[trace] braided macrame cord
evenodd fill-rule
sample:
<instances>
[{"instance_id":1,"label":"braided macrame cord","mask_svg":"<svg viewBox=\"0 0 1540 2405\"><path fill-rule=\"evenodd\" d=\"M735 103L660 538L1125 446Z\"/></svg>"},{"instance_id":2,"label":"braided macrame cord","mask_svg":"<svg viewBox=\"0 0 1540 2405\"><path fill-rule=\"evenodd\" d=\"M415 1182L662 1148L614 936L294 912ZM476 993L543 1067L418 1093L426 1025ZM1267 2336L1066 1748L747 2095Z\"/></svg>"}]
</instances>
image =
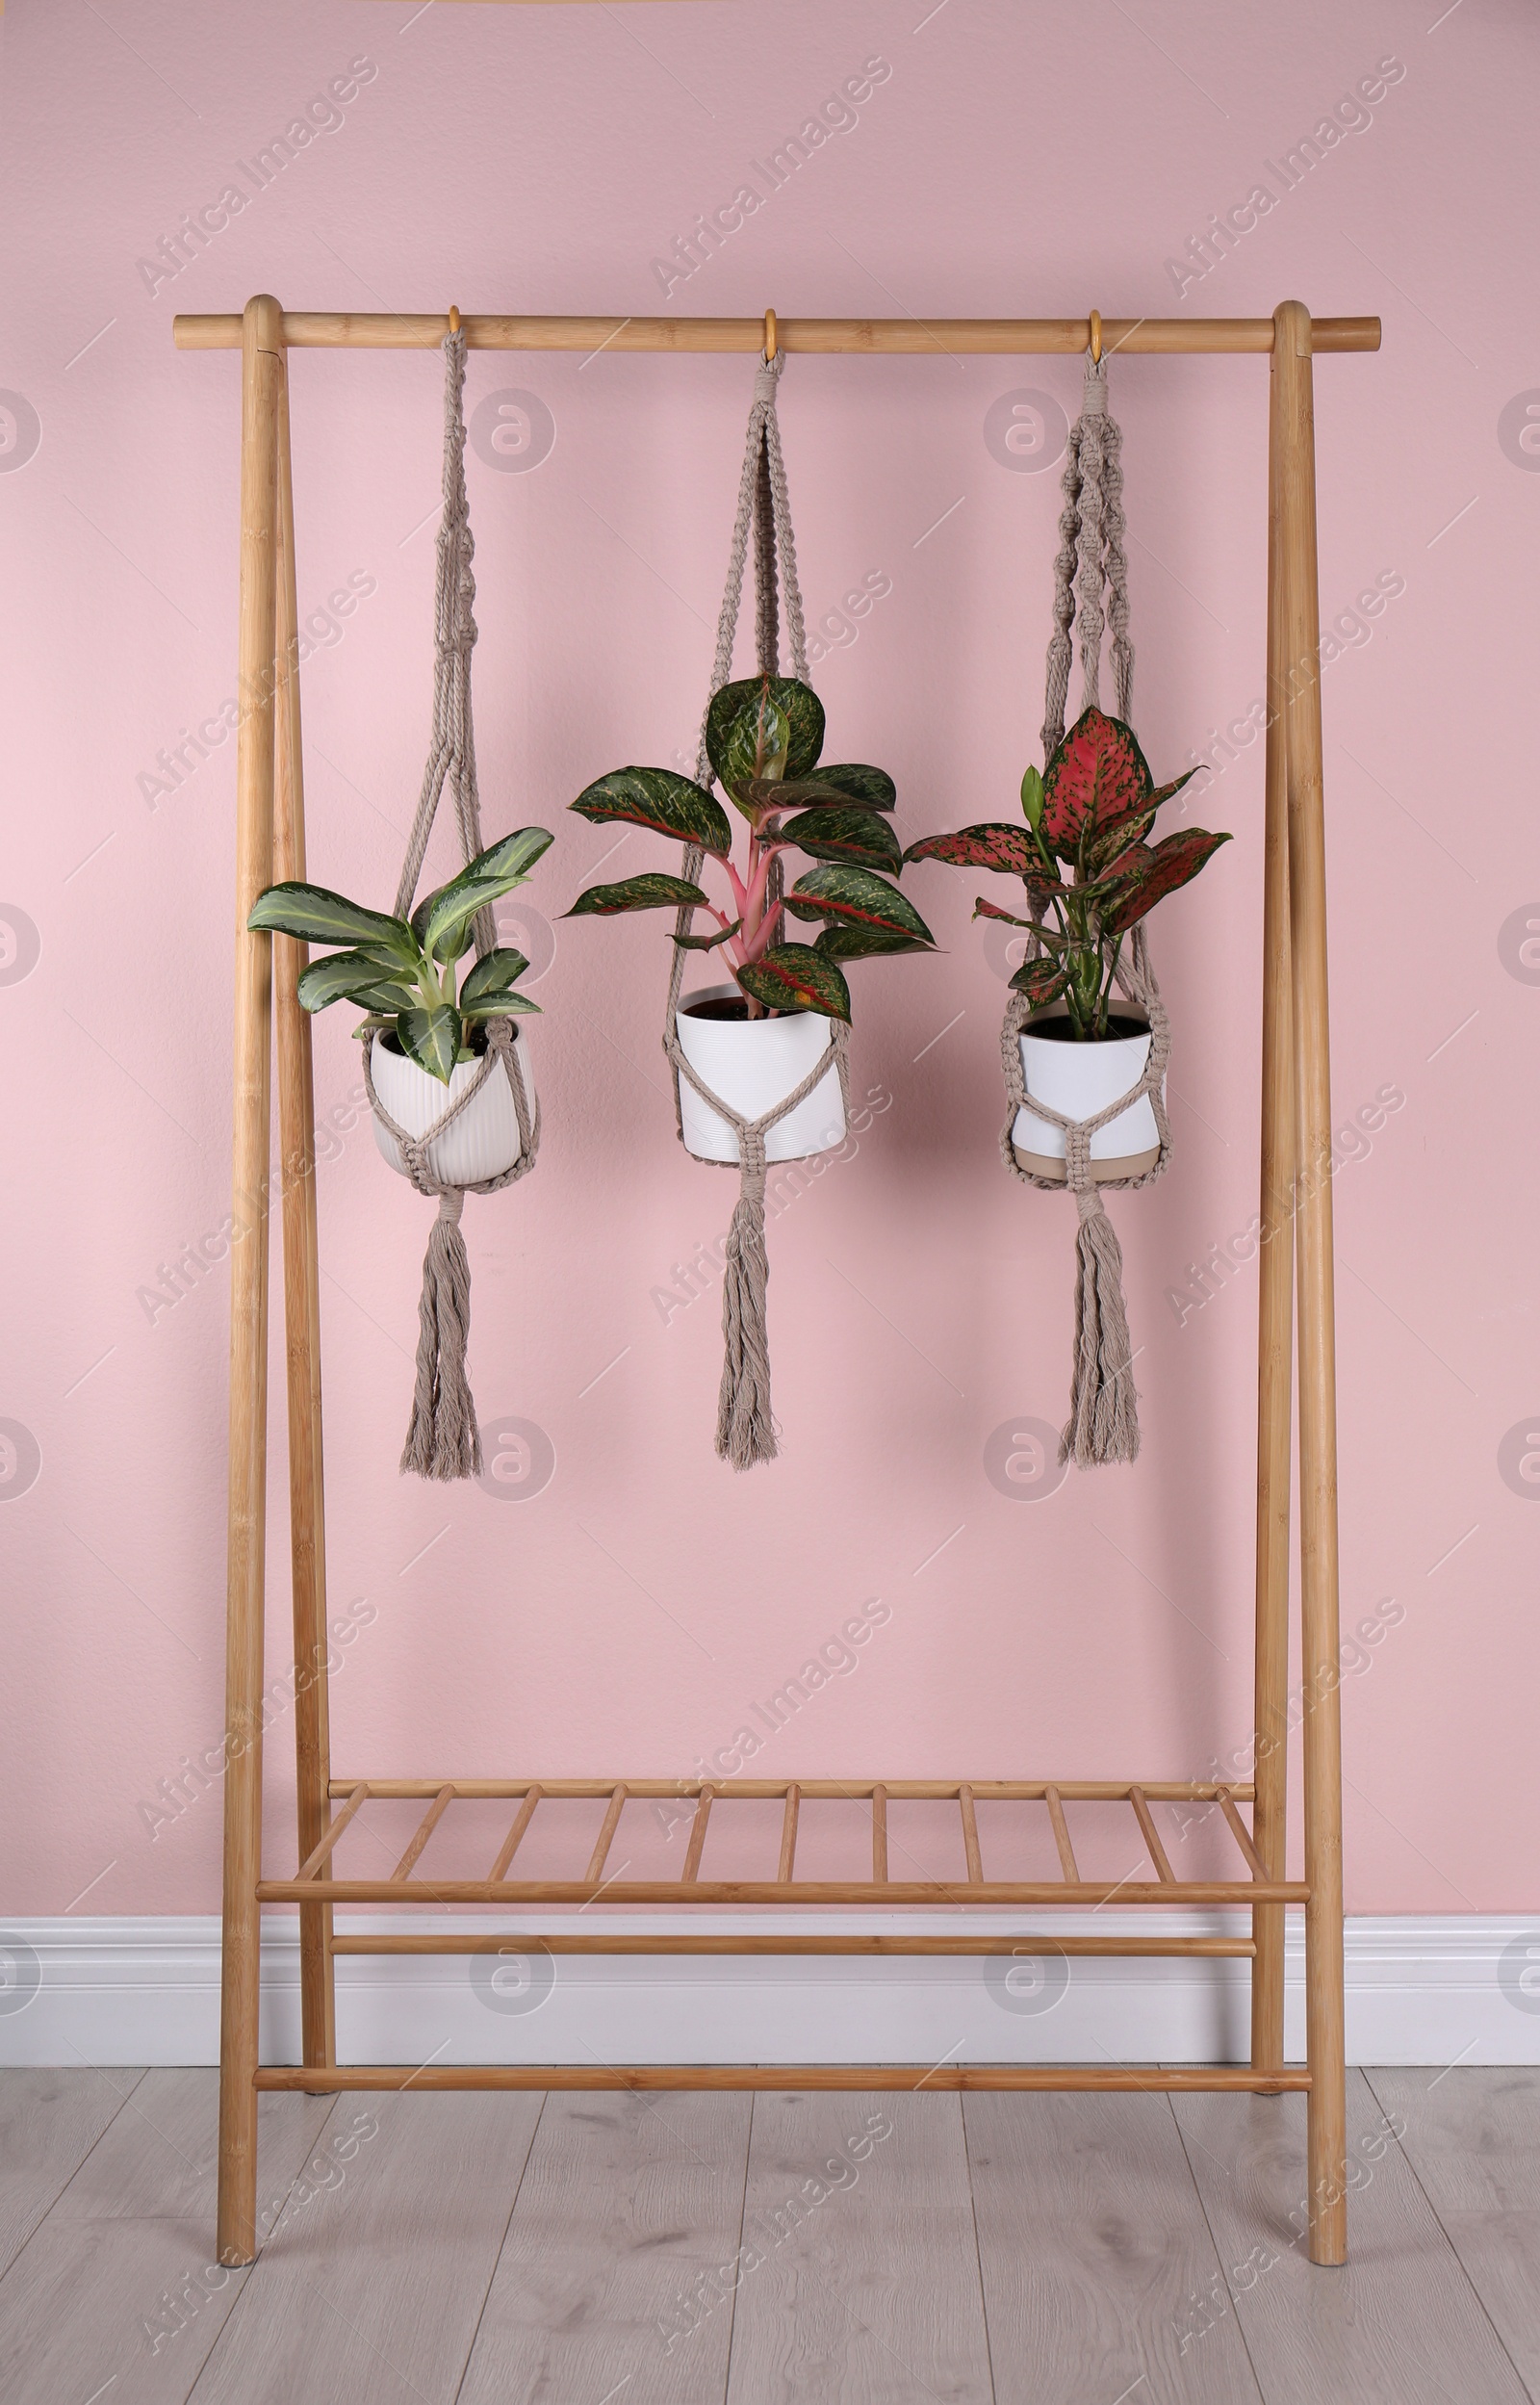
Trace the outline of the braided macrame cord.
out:
<instances>
[{"instance_id":1,"label":"braided macrame cord","mask_svg":"<svg viewBox=\"0 0 1540 2405\"><path fill-rule=\"evenodd\" d=\"M800 1083L771 1109L751 1121L710 1088L689 1062L678 1038L678 1021L686 951L674 945L662 1044L674 1076L677 1131L683 1142L680 1078L732 1127L738 1143L740 1188L727 1241L723 1287L724 1366L719 1400L716 1451L738 1471L777 1458L779 1446L772 1408L766 1304L769 1269L765 1231L766 1140L770 1131L815 1090L830 1071L832 1053L827 1048ZM757 367L707 705L729 680L753 526L757 670L779 676L780 607L783 592L794 677L808 682L806 636L776 403L783 352ZM832 1054L848 1114L848 1027L834 1021ZM696 778L709 790L713 776L703 717ZM772 912L783 895L782 863L772 862L765 907ZM696 883L706 857L700 846L685 851L681 874ZM689 935L695 906L680 908L675 934Z\"/></svg>"},{"instance_id":2,"label":"braided macrame cord","mask_svg":"<svg viewBox=\"0 0 1540 2405\"><path fill-rule=\"evenodd\" d=\"M363 1046L365 1084L375 1118L395 1140L413 1187L440 1202L424 1257L413 1409L399 1468L435 1480L459 1480L481 1472L482 1448L466 1362L470 1319L470 1266L460 1224L465 1195L494 1193L523 1177L535 1165L540 1142L540 1109L526 1081L518 1027L510 1018L486 1021L486 1049L473 1075L423 1135L414 1137L397 1123L378 1097L371 1071L375 1030L367 1031ZM474 554L464 465L466 435L463 401L467 338L461 329L445 337L444 507L438 539L435 606L435 667L432 736L424 780L395 902L396 916L410 915L436 814L447 786L452 797L462 855L467 864L483 850L472 710L472 653L475 643ZM465 1112L490 1077L500 1073L508 1079L520 1138L519 1157L501 1174L465 1186L440 1180L429 1164L433 1145ZM496 926L489 907L473 921L478 958L497 946Z\"/></svg>"},{"instance_id":3,"label":"braided macrame cord","mask_svg":"<svg viewBox=\"0 0 1540 2405\"><path fill-rule=\"evenodd\" d=\"M1047 1191L1063 1191L1062 1182L1025 1167L1012 1142L1016 1114L1023 1108L1065 1134L1065 1179L1078 1207L1074 1360L1069 1417L1062 1433L1059 1458L1084 1467L1137 1460L1141 1439L1119 1243L1102 1198L1107 1190L1150 1185L1168 1167L1171 1140L1164 1095L1171 1031L1142 922L1133 931L1131 956L1119 955L1115 981L1133 1009L1148 1021L1151 1042L1142 1075L1127 1091L1090 1118L1076 1121L1027 1093L1019 1039L1035 1008L1024 995L1012 994L1002 1027L1002 1059L1010 1110L999 1141L1003 1164L1014 1177ZM1100 650L1109 625L1116 716L1129 722L1133 673L1122 501L1121 430L1108 409L1107 360L1096 362L1087 353L1082 413L1070 432L1062 484L1061 547L1055 563L1054 632L1048 648L1043 749L1045 764L1064 737L1074 632L1083 673L1082 710L1099 706ZM1091 1149L1093 1136L1145 1096L1150 1101L1158 1135L1158 1157L1140 1175L1098 1181ZM1029 958L1044 948L1030 937Z\"/></svg>"}]
</instances>

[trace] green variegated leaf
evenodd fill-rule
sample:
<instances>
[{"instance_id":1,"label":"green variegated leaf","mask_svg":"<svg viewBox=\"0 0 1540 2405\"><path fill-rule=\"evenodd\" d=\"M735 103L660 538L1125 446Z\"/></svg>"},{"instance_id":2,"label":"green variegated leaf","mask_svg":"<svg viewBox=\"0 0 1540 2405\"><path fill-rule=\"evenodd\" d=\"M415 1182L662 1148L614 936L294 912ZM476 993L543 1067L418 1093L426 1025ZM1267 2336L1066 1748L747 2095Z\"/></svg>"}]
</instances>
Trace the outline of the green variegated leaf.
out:
<instances>
[{"instance_id":1,"label":"green variegated leaf","mask_svg":"<svg viewBox=\"0 0 1540 2405\"><path fill-rule=\"evenodd\" d=\"M1025 962L1009 980L1012 989L1026 996L1035 1006L1041 1006L1060 997L1067 989L1067 980L1060 964L1048 957L1042 956Z\"/></svg>"},{"instance_id":2,"label":"green variegated leaf","mask_svg":"<svg viewBox=\"0 0 1540 2405\"><path fill-rule=\"evenodd\" d=\"M529 965L526 955L514 948L499 946L475 963L463 981L459 998L462 1009L467 1009L484 994L502 991L512 986Z\"/></svg>"},{"instance_id":3,"label":"green variegated leaf","mask_svg":"<svg viewBox=\"0 0 1540 2405\"><path fill-rule=\"evenodd\" d=\"M418 1009L400 1013L396 1021L397 1036L404 1053L431 1075L448 1086L458 1055L461 1038L461 1020L459 1011L441 1005L430 1011Z\"/></svg>"},{"instance_id":4,"label":"green variegated leaf","mask_svg":"<svg viewBox=\"0 0 1540 2405\"><path fill-rule=\"evenodd\" d=\"M863 867L832 864L803 875L786 895L786 908L799 918L846 921L905 935L926 944L935 944L931 931L907 898L886 879Z\"/></svg>"},{"instance_id":5,"label":"green variegated leaf","mask_svg":"<svg viewBox=\"0 0 1540 2405\"><path fill-rule=\"evenodd\" d=\"M891 810L896 804L896 789L892 778L878 767L860 763L820 763L814 774L813 782L835 792L843 799L879 811Z\"/></svg>"},{"instance_id":6,"label":"green variegated leaf","mask_svg":"<svg viewBox=\"0 0 1540 2405\"><path fill-rule=\"evenodd\" d=\"M824 926L816 939L814 948L828 959L840 960L927 951L933 946L911 936L872 927L842 922Z\"/></svg>"},{"instance_id":7,"label":"green variegated leaf","mask_svg":"<svg viewBox=\"0 0 1540 2405\"><path fill-rule=\"evenodd\" d=\"M526 880L530 865L544 853L553 840L549 831L536 826L515 831L473 860L459 874L431 897L418 940L432 960L456 960L469 945L471 921L476 914ZM418 914L414 914L413 930L416 934Z\"/></svg>"},{"instance_id":8,"label":"green variegated leaf","mask_svg":"<svg viewBox=\"0 0 1540 2405\"><path fill-rule=\"evenodd\" d=\"M580 893L566 916L591 915L607 916L658 907L703 906L708 898L700 887L684 879L661 872L647 872L614 883L596 886Z\"/></svg>"},{"instance_id":9,"label":"green variegated leaf","mask_svg":"<svg viewBox=\"0 0 1540 2405\"><path fill-rule=\"evenodd\" d=\"M367 993L387 986L399 972L399 964L382 953L366 947L334 953L309 964L298 979L297 991L300 1003L307 1011L317 1012L339 998L350 997L363 1001ZM400 1000L391 1003L392 1011L412 1006L412 996L403 989Z\"/></svg>"},{"instance_id":10,"label":"green variegated leaf","mask_svg":"<svg viewBox=\"0 0 1540 2405\"><path fill-rule=\"evenodd\" d=\"M918 840L904 851L905 864L933 858L950 865L984 868L1024 876L1034 871L1042 875L1042 862L1030 834L1020 826L997 822L988 822Z\"/></svg>"},{"instance_id":11,"label":"green variegated leaf","mask_svg":"<svg viewBox=\"0 0 1540 2405\"><path fill-rule=\"evenodd\" d=\"M795 679L755 677L723 685L713 697L708 709L706 734L707 754L714 771L729 792L734 791L734 778L741 782L765 773L765 760L759 734L775 734L780 721L785 722L778 774L794 780L805 777L818 760L824 734L824 711L815 692ZM762 731L758 725L761 696L768 699L772 714Z\"/></svg>"},{"instance_id":12,"label":"green variegated leaf","mask_svg":"<svg viewBox=\"0 0 1540 2405\"><path fill-rule=\"evenodd\" d=\"M895 835L887 820L869 810L854 807L807 809L782 825L776 840L795 845L816 861L850 862L898 875L904 861Z\"/></svg>"},{"instance_id":13,"label":"green variegated leaf","mask_svg":"<svg viewBox=\"0 0 1540 2405\"><path fill-rule=\"evenodd\" d=\"M491 1018L523 1014L539 1014L544 1007L528 997L510 990L488 992L477 996L474 1002L466 1002L462 996L461 1013L467 1021L479 1022Z\"/></svg>"},{"instance_id":14,"label":"green variegated leaf","mask_svg":"<svg viewBox=\"0 0 1540 2405\"><path fill-rule=\"evenodd\" d=\"M569 807L594 823L624 821L644 826L724 858L731 851L732 830L724 810L708 792L690 779L661 768L631 766L613 771L589 786Z\"/></svg>"},{"instance_id":15,"label":"green variegated leaf","mask_svg":"<svg viewBox=\"0 0 1540 2405\"><path fill-rule=\"evenodd\" d=\"M277 931L306 942L365 945L409 968L415 965L417 948L405 922L350 901L327 889L289 880L270 887L253 905L246 923L251 931Z\"/></svg>"},{"instance_id":16,"label":"green variegated leaf","mask_svg":"<svg viewBox=\"0 0 1540 2405\"><path fill-rule=\"evenodd\" d=\"M724 789L743 808L762 807L750 801L750 795L783 781L790 732L788 716L772 695L769 679L755 683L723 726L719 758L712 761Z\"/></svg>"},{"instance_id":17,"label":"green variegated leaf","mask_svg":"<svg viewBox=\"0 0 1540 2405\"><path fill-rule=\"evenodd\" d=\"M1127 857L1134 866L1124 882L1125 891L1100 913L1103 934L1115 937L1127 933L1159 901L1194 878L1230 836L1193 829L1170 836L1153 847L1142 847Z\"/></svg>"},{"instance_id":18,"label":"green variegated leaf","mask_svg":"<svg viewBox=\"0 0 1540 2405\"><path fill-rule=\"evenodd\" d=\"M1180 791L1190 780L1199 772L1199 767L1207 763L1199 763L1175 780L1160 788L1150 797L1152 805L1158 807Z\"/></svg>"},{"instance_id":19,"label":"green variegated leaf","mask_svg":"<svg viewBox=\"0 0 1540 2405\"><path fill-rule=\"evenodd\" d=\"M690 950L708 951L719 946L739 933L743 924L741 919L736 919L719 932L706 936L674 934L671 939L679 947Z\"/></svg>"},{"instance_id":20,"label":"green variegated leaf","mask_svg":"<svg viewBox=\"0 0 1540 2405\"><path fill-rule=\"evenodd\" d=\"M766 1007L784 1012L815 1011L849 1022L850 1001L848 986L834 962L812 947L792 943L771 947L758 962L734 970L740 989Z\"/></svg>"}]
</instances>

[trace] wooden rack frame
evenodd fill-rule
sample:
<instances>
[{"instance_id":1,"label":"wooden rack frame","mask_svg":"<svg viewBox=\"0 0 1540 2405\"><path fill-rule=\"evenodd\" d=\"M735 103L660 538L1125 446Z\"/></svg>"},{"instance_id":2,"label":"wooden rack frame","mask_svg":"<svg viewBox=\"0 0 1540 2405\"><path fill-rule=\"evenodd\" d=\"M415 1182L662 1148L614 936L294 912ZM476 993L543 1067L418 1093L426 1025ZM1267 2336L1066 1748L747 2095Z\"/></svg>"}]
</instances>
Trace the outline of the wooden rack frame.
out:
<instances>
[{"instance_id":1,"label":"wooden rack frame","mask_svg":"<svg viewBox=\"0 0 1540 2405\"><path fill-rule=\"evenodd\" d=\"M173 336L186 349L239 348L243 353L233 1183L233 1239L218 2260L243 2264L256 2254L256 2128L258 2091L423 2087L1303 2090L1307 2095L1310 2258L1319 2264L1347 2259L1340 1711L1327 973L1311 359L1318 353L1376 349L1375 318L1313 322L1304 305L1285 301L1270 319L1101 322L1104 349L1142 353L1270 353L1254 1783L338 1780L330 1774L313 1091L309 1021L295 998L306 947L283 937L249 934L251 903L273 880L306 873L287 351L289 348L433 348L449 322L441 316L286 315L275 298L252 298L241 317L178 317ZM1251 1962L1249 2063L1187 2067L949 2065L339 2066L336 2061L333 1962L338 1953L478 1952L525 1943L556 1952L975 1955L1040 1941L957 1931L940 1936L579 1934L572 1927L518 1937L457 1933L339 1936L336 1905L1244 1905L1250 1937L1107 1937L1097 1933L1041 1939L1045 1948L1100 1954L1239 1956ZM292 1879L264 1879L261 1865L270 1078L275 1031L282 1177L299 1868ZM1079 353L1092 338L1091 321L780 321L778 346L824 354ZM752 353L763 341L760 321L470 317L463 322L471 348ZM1304 1879L1285 1876L1293 1329L1296 1313L1303 1691ZM263 1903L298 1905L304 2064L260 2067L258 2030L260 1918ZM620 1815L631 1798L694 1798L682 1875L667 1882L603 1879ZM793 1875L802 1807L827 1798L865 1798L871 1808L872 1872L867 1881L799 1880ZM967 1876L957 1881L895 1879L889 1875L887 1803L912 1798L957 1802ZM712 1808L735 1798L780 1799L783 1828L776 1876L753 1882L700 1875ZM546 1798L608 1797L603 1824L586 1866L563 1880L509 1876L518 1847ZM482 1880L429 1881L417 1869L438 1823L462 1800L504 1797L519 1810ZM986 1878L980 1809L1002 1801L1040 1802L1058 1850L1059 1882ZM1114 1885L1082 1876L1065 1802L1126 1803L1156 1875ZM391 1878L344 1878L330 1857L346 1827L375 1798L420 1798L425 1812ZM1240 1856L1238 1875L1225 1881L1178 1880L1149 1806L1198 1801L1219 1812ZM1283 2059L1285 1911L1304 1904L1307 2051L1303 2066Z\"/></svg>"}]
</instances>

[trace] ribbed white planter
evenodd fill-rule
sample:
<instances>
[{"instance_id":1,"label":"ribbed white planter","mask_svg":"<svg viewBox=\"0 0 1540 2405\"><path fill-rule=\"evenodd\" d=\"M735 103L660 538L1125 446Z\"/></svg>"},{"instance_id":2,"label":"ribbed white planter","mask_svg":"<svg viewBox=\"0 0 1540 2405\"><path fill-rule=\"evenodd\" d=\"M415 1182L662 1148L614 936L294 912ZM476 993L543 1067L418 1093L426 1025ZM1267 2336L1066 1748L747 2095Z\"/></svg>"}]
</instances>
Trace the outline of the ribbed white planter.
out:
<instances>
[{"instance_id":1,"label":"ribbed white planter","mask_svg":"<svg viewBox=\"0 0 1540 2405\"><path fill-rule=\"evenodd\" d=\"M724 985L696 992L681 1000L676 1021L680 1048L706 1084L747 1120L758 1119L797 1087L834 1044L834 1021L819 1013L792 1013L773 1019L722 1019L697 1016L700 1003L742 1000L735 985ZM766 1133L766 1158L772 1162L802 1158L835 1148L845 1139L845 1117L837 1067L831 1058L830 1069L807 1098ZM737 1164L741 1155L736 1132L680 1075L679 1085L683 1141L693 1156L711 1161Z\"/></svg>"},{"instance_id":2,"label":"ribbed white planter","mask_svg":"<svg viewBox=\"0 0 1540 2405\"><path fill-rule=\"evenodd\" d=\"M443 1184L472 1185L504 1173L519 1159L522 1140L507 1073L498 1064L464 1111L429 1147L428 1165ZM372 1074L376 1094L389 1115L414 1138L423 1137L479 1073L480 1061L457 1063L447 1087L397 1049L393 1038L379 1038L372 1047ZM377 1148L388 1164L403 1176L407 1173L398 1140L374 1118L373 1128ZM534 1083L527 1047L521 1033L516 1039L531 1112L534 1105Z\"/></svg>"},{"instance_id":3,"label":"ribbed white planter","mask_svg":"<svg viewBox=\"0 0 1540 2405\"><path fill-rule=\"evenodd\" d=\"M1137 1082L1148 1061L1151 1038L1146 1025L1139 1034L1093 1043L1060 1039L1037 1032L1049 1022L1067 1023L1067 1013L1062 1002L1035 1015L1018 1038L1026 1093L1071 1119L1087 1120L1117 1099ZM1091 1136L1090 1149L1096 1183L1139 1176L1154 1166L1159 1154L1159 1135L1151 1099L1146 1094ZM1013 1148L1019 1165L1045 1178L1065 1180L1065 1132L1023 1106L1013 1125ZM1126 1006L1115 1016L1131 1019L1142 1016Z\"/></svg>"}]
</instances>

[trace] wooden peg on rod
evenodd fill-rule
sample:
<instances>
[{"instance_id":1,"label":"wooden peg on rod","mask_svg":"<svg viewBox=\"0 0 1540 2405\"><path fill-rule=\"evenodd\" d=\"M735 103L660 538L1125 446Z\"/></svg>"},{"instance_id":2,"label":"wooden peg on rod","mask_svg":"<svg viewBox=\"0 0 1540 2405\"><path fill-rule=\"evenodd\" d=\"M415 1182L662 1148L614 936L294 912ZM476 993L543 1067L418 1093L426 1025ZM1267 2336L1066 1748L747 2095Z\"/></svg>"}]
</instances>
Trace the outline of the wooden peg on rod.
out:
<instances>
[{"instance_id":1,"label":"wooden peg on rod","mask_svg":"<svg viewBox=\"0 0 1540 2405\"><path fill-rule=\"evenodd\" d=\"M1090 311L1090 345L1093 364L1099 367L1102 348L1102 322L1100 312L1093 308Z\"/></svg>"},{"instance_id":2,"label":"wooden peg on rod","mask_svg":"<svg viewBox=\"0 0 1540 2405\"><path fill-rule=\"evenodd\" d=\"M763 353L766 363L772 362L776 357L778 344L776 311L772 308L766 308L764 315L764 349Z\"/></svg>"},{"instance_id":3,"label":"wooden peg on rod","mask_svg":"<svg viewBox=\"0 0 1540 2405\"><path fill-rule=\"evenodd\" d=\"M451 335L459 333L461 325L461 318L458 306L451 303L449 314L449 329Z\"/></svg>"}]
</instances>

